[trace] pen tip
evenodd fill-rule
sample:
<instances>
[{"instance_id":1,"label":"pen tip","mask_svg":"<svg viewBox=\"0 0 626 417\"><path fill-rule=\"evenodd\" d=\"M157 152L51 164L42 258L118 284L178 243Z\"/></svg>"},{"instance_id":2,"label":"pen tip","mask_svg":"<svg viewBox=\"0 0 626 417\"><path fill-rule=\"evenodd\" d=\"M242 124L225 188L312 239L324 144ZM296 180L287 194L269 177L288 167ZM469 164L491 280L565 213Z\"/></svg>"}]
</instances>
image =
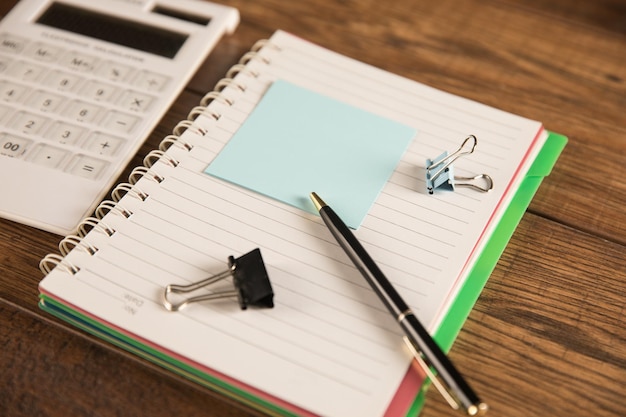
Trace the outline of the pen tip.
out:
<instances>
[{"instance_id":1,"label":"pen tip","mask_svg":"<svg viewBox=\"0 0 626 417\"><path fill-rule=\"evenodd\" d=\"M310 197L313 202L315 206L317 211L319 211L322 207L326 206L326 203L314 192L313 191L310 195Z\"/></svg>"}]
</instances>

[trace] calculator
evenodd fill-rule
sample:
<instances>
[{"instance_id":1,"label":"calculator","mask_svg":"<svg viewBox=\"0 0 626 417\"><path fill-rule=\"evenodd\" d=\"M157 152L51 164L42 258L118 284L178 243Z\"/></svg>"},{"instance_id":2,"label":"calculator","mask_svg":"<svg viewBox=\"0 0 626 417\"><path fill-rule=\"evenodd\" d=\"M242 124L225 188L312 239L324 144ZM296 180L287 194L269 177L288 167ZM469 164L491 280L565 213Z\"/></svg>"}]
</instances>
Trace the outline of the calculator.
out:
<instances>
[{"instance_id":1,"label":"calculator","mask_svg":"<svg viewBox=\"0 0 626 417\"><path fill-rule=\"evenodd\" d=\"M223 35L232 33L240 23L238 9L198 0L21 0L0 23L0 216L15 221L62 235L74 233L82 220L91 214L190 79Z\"/></svg>"}]
</instances>

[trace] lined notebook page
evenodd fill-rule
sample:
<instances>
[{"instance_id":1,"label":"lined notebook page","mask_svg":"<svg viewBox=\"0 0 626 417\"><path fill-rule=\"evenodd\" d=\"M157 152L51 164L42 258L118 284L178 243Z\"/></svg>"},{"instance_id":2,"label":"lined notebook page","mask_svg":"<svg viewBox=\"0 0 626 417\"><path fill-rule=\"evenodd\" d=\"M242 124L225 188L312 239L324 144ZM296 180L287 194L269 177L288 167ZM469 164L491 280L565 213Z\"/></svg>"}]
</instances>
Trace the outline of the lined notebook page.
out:
<instances>
[{"instance_id":1,"label":"lined notebook page","mask_svg":"<svg viewBox=\"0 0 626 417\"><path fill-rule=\"evenodd\" d=\"M102 221L117 231L110 238L96 229L84 239L100 249L94 257L78 249L68 254L68 260L82 269L72 276L58 267L41 282L41 290L122 331L204 369L211 369L316 415L335 416L383 416L410 364L410 355L404 350L400 329L331 236L319 217L204 174L204 169L237 130L274 80L282 79L416 128L418 133L356 235L431 332L445 312L471 264L542 143L541 125L431 88L349 59L279 31L221 93L230 101L216 99L180 138L193 146L191 152L175 144L152 169L166 179L159 184L146 176L136 185L150 197L144 202L129 192L118 205L134 213L126 219L113 209ZM228 255L238 256L260 247L275 293L275 309L240 311L235 301L194 304L179 313L168 313L159 302L164 285L189 283L226 269ZM465 189L427 195L424 177L425 159L457 148L469 133L479 137L477 152L455 162L456 175L490 174L494 181L494 191L485 194ZM171 159L180 162L176 167L168 163Z\"/></svg>"}]
</instances>

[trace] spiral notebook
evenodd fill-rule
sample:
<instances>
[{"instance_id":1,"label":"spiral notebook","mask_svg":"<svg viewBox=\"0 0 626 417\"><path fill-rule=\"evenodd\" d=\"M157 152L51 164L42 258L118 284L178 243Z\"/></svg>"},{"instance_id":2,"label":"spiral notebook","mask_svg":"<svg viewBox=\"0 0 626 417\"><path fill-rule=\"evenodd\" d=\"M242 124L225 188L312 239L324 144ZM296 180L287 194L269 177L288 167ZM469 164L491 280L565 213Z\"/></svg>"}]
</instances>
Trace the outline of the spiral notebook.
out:
<instances>
[{"instance_id":1,"label":"spiral notebook","mask_svg":"<svg viewBox=\"0 0 626 417\"><path fill-rule=\"evenodd\" d=\"M77 233L60 241L60 253L47 255L40 264L46 275L40 284L40 308L116 345L270 415L377 416L415 415L423 404L423 378L403 345L400 329L334 241L317 214L249 185L243 180L217 177L210 172L211 163L227 156L227 164L240 164L247 155L222 153L231 140L250 126L264 96L278 83L289 84L389 121L391 129L400 125L412 129L412 136L389 172L381 171L375 178L385 180L366 204L363 220L354 225L356 235L445 351L450 347L543 177L551 171L567 139L546 131L541 124L403 78L323 48L279 30L268 40L255 45L160 145L131 173L128 183L119 184L91 217L83 221ZM225 270L228 256L238 256L259 247L274 290L275 308L242 310L229 300L193 304L180 312L169 312L162 306L161 295L167 284L193 282ZM467 134L474 134L480 141L475 153L454 163L458 175L488 173L495 183L489 194L466 189L427 193L424 177L426 159L456 149ZM359 154L358 143L345 147L348 157ZM471 383L471 369L459 369ZM312 190L307 188L301 190L305 200Z\"/></svg>"}]
</instances>

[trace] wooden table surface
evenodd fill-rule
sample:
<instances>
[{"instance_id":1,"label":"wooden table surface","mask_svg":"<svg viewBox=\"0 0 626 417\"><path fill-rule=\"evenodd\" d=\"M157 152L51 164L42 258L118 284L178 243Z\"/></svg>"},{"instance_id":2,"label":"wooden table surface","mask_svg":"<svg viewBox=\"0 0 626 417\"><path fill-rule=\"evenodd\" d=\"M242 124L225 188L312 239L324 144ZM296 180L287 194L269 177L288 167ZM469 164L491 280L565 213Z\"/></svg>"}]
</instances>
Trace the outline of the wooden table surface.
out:
<instances>
[{"instance_id":1,"label":"wooden table surface","mask_svg":"<svg viewBox=\"0 0 626 417\"><path fill-rule=\"evenodd\" d=\"M523 218L452 349L450 356L490 407L492 416L626 416L626 137L626 3L618 0L437 0L253 1L234 0L223 2L240 9L242 21L234 35L223 39L129 166L134 167L200 99L257 39L269 37L275 29L283 29L339 52L434 87L543 122L548 129L568 135L569 142L551 175L545 180ZM37 309L40 258L55 251L61 237L0 218L0 416L7 416L250 416L254 412L64 324ZM434 390L429 391L423 417L455 415ZM2 16L16 2L1 1Z\"/></svg>"}]
</instances>

